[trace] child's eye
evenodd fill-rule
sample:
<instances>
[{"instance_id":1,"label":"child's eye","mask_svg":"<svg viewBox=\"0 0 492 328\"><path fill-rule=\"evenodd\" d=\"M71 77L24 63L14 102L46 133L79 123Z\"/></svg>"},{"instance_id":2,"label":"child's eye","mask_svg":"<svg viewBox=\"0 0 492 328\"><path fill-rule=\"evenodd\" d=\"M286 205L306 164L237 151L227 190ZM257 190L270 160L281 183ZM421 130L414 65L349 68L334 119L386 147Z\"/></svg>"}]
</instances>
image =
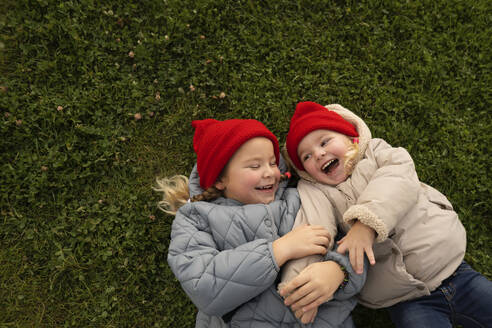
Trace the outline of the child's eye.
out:
<instances>
[{"instance_id":1,"label":"child's eye","mask_svg":"<svg viewBox=\"0 0 492 328\"><path fill-rule=\"evenodd\" d=\"M303 157L303 161L307 161L311 156L312 155L308 154Z\"/></svg>"},{"instance_id":2,"label":"child's eye","mask_svg":"<svg viewBox=\"0 0 492 328\"><path fill-rule=\"evenodd\" d=\"M250 165L250 168L254 169L258 169L260 166L256 164L254 165Z\"/></svg>"},{"instance_id":3,"label":"child's eye","mask_svg":"<svg viewBox=\"0 0 492 328\"><path fill-rule=\"evenodd\" d=\"M329 141L331 139L326 139L321 142L321 147L327 146L326 145Z\"/></svg>"},{"instance_id":4,"label":"child's eye","mask_svg":"<svg viewBox=\"0 0 492 328\"><path fill-rule=\"evenodd\" d=\"M277 165L276 161L269 164L272 165L270 166L276 167Z\"/></svg>"}]
</instances>

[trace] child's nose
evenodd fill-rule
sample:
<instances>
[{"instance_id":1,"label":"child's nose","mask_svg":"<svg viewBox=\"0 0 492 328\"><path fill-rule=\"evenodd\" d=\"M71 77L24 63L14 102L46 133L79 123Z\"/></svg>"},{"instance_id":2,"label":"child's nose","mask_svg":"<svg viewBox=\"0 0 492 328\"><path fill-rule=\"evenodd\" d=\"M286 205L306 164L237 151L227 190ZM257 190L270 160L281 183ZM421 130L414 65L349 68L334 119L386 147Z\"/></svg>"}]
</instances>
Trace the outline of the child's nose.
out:
<instances>
[{"instance_id":1,"label":"child's nose","mask_svg":"<svg viewBox=\"0 0 492 328\"><path fill-rule=\"evenodd\" d=\"M326 154L325 150L321 148L318 148L316 151L316 158L318 159L324 157Z\"/></svg>"},{"instance_id":2,"label":"child's nose","mask_svg":"<svg viewBox=\"0 0 492 328\"><path fill-rule=\"evenodd\" d=\"M264 171L264 175L265 177L269 177L273 175L273 169L272 167L268 165Z\"/></svg>"}]
</instances>

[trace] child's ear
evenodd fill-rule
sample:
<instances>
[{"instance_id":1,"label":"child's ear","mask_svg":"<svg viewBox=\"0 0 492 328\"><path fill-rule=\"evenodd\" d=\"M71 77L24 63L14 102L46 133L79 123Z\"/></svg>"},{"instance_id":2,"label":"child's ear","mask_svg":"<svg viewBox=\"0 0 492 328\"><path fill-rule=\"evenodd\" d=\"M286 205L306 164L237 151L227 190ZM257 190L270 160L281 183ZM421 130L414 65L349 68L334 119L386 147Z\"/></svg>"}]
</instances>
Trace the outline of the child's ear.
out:
<instances>
[{"instance_id":1,"label":"child's ear","mask_svg":"<svg viewBox=\"0 0 492 328\"><path fill-rule=\"evenodd\" d=\"M216 183L215 181L214 187L217 189L222 191L225 190L226 187L224 181L223 183L222 179L219 179L219 181L218 179Z\"/></svg>"}]
</instances>

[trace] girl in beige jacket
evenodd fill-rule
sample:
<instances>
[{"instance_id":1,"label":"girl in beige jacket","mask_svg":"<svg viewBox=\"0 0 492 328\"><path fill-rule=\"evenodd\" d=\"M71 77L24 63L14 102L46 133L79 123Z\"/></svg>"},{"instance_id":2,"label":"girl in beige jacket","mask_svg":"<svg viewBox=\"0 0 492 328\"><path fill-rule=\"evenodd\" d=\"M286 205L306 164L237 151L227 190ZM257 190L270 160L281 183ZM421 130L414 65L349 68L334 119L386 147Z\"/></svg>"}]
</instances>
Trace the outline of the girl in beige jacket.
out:
<instances>
[{"instance_id":1,"label":"girl in beige jacket","mask_svg":"<svg viewBox=\"0 0 492 328\"><path fill-rule=\"evenodd\" d=\"M358 116L339 105L329 105L325 107L313 102L300 102L291 120L286 142L287 157L301 178L298 184L302 205L294 224L322 224L332 232L332 241L339 227L347 235L338 242L338 251L342 253L348 252L353 268L362 273L364 256L370 261L366 283L359 296L360 303L371 308L388 308L392 319L397 327L451 327L452 322L468 327L492 327L492 283L463 261L466 247L466 232L451 204L439 191L419 181L412 158L405 149L392 147L382 139L372 138L369 128ZM285 303L297 309L302 304L302 311L311 311L319 305L302 298L310 290L302 277L304 266L318 259L311 257L290 262L284 269L281 286L281 295L288 295Z\"/></svg>"}]
</instances>

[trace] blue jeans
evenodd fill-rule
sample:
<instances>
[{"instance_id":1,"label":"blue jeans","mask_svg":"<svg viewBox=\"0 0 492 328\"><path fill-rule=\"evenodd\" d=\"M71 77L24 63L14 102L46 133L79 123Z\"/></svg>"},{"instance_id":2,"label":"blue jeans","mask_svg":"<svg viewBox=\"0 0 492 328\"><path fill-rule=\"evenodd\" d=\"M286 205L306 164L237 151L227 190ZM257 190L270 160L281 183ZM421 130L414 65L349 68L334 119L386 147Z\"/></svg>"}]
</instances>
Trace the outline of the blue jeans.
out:
<instances>
[{"instance_id":1,"label":"blue jeans","mask_svg":"<svg viewBox=\"0 0 492 328\"><path fill-rule=\"evenodd\" d=\"M439 328L443 327L450 328L456 325L461 325L466 328L492 328L492 282L482 275L471 268L467 263L463 261L456 271L450 277L443 281L441 285L429 295L396 304L388 309L391 319L397 328Z\"/></svg>"}]
</instances>

